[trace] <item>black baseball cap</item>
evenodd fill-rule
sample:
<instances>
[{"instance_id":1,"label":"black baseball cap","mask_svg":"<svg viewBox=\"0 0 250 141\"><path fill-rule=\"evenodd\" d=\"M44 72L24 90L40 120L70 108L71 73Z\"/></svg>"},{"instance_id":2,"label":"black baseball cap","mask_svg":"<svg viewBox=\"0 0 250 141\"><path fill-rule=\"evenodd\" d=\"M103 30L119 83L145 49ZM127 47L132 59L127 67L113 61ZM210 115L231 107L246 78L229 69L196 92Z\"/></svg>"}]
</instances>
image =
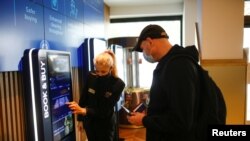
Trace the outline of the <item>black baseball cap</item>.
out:
<instances>
[{"instance_id":1,"label":"black baseball cap","mask_svg":"<svg viewBox=\"0 0 250 141\"><path fill-rule=\"evenodd\" d=\"M131 50L134 51L142 52L142 49L140 48L141 42L147 38L148 37L153 38L151 39L162 38L166 38L168 39L169 37L165 31L161 26L153 24L151 24L147 26L142 30L140 35L137 41L136 46Z\"/></svg>"}]
</instances>

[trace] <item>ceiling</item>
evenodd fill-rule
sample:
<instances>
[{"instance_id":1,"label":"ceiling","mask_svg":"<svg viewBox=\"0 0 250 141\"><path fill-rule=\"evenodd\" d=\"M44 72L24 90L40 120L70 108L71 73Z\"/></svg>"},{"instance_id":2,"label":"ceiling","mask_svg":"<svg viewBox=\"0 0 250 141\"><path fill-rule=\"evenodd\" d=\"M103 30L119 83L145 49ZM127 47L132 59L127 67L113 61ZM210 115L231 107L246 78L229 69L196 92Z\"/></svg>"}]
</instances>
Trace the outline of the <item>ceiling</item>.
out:
<instances>
[{"instance_id":1,"label":"ceiling","mask_svg":"<svg viewBox=\"0 0 250 141\"><path fill-rule=\"evenodd\" d=\"M113 7L131 6L143 6L158 5L170 4L175 3L180 3L184 1L182 0L104 0L104 3L107 4L110 8Z\"/></svg>"}]
</instances>

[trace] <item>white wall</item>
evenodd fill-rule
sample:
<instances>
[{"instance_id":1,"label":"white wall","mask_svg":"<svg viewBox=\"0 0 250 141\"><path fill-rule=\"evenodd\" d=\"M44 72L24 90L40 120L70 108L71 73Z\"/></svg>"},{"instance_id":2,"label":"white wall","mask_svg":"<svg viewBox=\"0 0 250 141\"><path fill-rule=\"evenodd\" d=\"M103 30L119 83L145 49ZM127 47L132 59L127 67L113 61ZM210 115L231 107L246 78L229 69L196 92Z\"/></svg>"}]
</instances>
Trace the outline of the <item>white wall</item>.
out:
<instances>
[{"instance_id":1,"label":"white wall","mask_svg":"<svg viewBox=\"0 0 250 141\"><path fill-rule=\"evenodd\" d=\"M185 0L183 6L183 24L183 46L193 45L197 43L196 42L195 26L195 22L197 22L197 5L196 0Z\"/></svg>"},{"instance_id":2,"label":"white wall","mask_svg":"<svg viewBox=\"0 0 250 141\"><path fill-rule=\"evenodd\" d=\"M202 54L204 59L243 59L243 39L244 17L244 0L197 0L199 4L198 3L199 10L197 11L199 19L198 19L200 27L200 31Z\"/></svg>"},{"instance_id":3,"label":"white wall","mask_svg":"<svg viewBox=\"0 0 250 141\"><path fill-rule=\"evenodd\" d=\"M130 6L114 7L110 8L110 17L111 19L116 18L122 18L127 17L125 18L132 17L137 17L154 16L158 16L175 15L182 15L183 9L183 3L175 3L177 4L160 5L154 4L156 5L146 6Z\"/></svg>"}]
</instances>

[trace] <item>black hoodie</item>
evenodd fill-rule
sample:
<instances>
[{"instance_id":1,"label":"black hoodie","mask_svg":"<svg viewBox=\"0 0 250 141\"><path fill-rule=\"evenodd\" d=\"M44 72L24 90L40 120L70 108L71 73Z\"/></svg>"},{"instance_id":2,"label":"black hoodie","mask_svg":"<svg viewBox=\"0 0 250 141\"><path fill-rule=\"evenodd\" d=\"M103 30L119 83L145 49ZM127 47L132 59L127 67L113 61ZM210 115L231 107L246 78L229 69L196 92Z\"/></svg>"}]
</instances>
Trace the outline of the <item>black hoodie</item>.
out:
<instances>
[{"instance_id":1,"label":"black hoodie","mask_svg":"<svg viewBox=\"0 0 250 141\"><path fill-rule=\"evenodd\" d=\"M150 91L150 100L148 108L147 115L143 119L143 123L147 130L146 135L146 141L196 141L194 127L195 119L195 115L196 104L195 106L196 95L199 90L199 80L196 67L193 61L194 60L198 62L199 60L199 54L195 46L191 46L183 48L175 44L171 49L159 62L153 73L153 78L152 85ZM189 59L186 57L174 57L176 56L187 56L192 59Z\"/></svg>"}]
</instances>

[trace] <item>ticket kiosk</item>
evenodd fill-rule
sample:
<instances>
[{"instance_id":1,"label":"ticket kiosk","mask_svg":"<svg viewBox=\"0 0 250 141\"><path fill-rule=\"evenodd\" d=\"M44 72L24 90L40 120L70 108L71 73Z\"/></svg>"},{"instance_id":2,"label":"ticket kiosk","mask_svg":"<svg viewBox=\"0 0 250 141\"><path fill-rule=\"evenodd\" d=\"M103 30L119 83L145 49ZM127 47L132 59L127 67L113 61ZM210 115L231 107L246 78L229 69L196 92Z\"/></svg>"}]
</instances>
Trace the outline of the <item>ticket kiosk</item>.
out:
<instances>
[{"instance_id":1,"label":"ticket kiosk","mask_svg":"<svg viewBox=\"0 0 250 141\"><path fill-rule=\"evenodd\" d=\"M74 115L70 110L65 103L73 100L72 89L71 65L70 62L70 53L68 52L51 50L39 49L29 49L24 51L24 55L22 61L22 68L23 75L25 104L26 122L26 126L27 140L32 141L71 141L75 140L75 134Z\"/></svg>"}]
</instances>

